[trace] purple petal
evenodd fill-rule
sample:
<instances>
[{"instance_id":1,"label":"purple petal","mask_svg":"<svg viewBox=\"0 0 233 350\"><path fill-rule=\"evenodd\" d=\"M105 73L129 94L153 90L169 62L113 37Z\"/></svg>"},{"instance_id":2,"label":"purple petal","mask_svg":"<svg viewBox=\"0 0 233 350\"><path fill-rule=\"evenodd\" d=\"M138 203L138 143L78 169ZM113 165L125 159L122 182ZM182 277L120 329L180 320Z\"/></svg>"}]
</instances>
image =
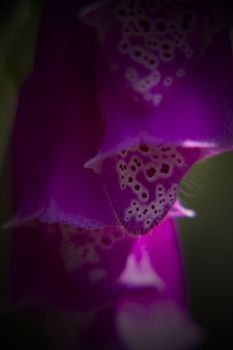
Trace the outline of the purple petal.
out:
<instances>
[{"instance_id":1,"label":"purple petal","mask_svg":"<svg viewBox=\"0 0 233 350\"><path fill-rule=\"evenodd\" d=\"M202 331L191 319L188 308L186 296L186 291L184 271L180 248L176 228L172 220L166 220L160 225L145 236L136 238L132 246L123 271L117 280L124 288L112 305L104 309L99 311L94 328L90 333L93 340L101 345L114 342L115 344L120 343L118 347L120 350L122 345L124 349L132 350L153 349L170 350L194 348L194 346L201 342L204 335Z\"/></svg>"},{"instance_id":2,"label":"purple petal","mask_svg":"<svg viewBox=\"0 0 233 350\"><path fill-rule=\"evenodd\" d=\"M71 226L59 224L42 224L38 221L32 221L31 226L14 229L12 259L12 280L11 285L12 295L12 299L16 301L25 300L38 300L43 304L50 304L59 307L75 310L84 310L96 308L114 300L119 292L116 285L116 281L123 269L132 244L134 239L126 236L122 230L109 227L109 228L102 231L96 229L90 230L77 229Z\"/></svg>"},{"instance_id":3,"label":"purple petal","mask_svg":"<svg viewBox=\"0 0 233 350\"><path fill-rule=\"evenodd\" d=\"M186 304L185 290L184 271L180 248L175 225L172 219L168 219L153 229L146 235L142 237L136 238L135 242L127 259L126 265L117 282L133 287L143 285L146 280L146 274L151 280L151 285L156 287L154 290L154 296L159 295L159 299L171 299L177 302L184 308ZM135 285L133 285L132 281L135 281Z\"/></svg>"},{"instance_id":4,"label":"purple petal","mask_svg":"<svg viewBox=\"0 0 233 350\"><path fill-rule=\"evenodd\" d=\"M101 231L96 229L90 230L77 229L69 225L55 224L44 224L34 220L28 227L15 228L13 232L12 267L12 281L11 285L12 297L15 301L37 299L44 303L48 303L60 307L70 308L75 310L88 309L104 305L108 302L113 302L119 298L140 293L144 294L153 291L155 296L159 293L161 299L172 299L185 306L185 298L183 268L175 231L171 220L167 220L144 237L136 238L128 235L122 229L110 228Z\"/></svg>"},{"instance_id":5,"label":"purple petal","mask_svg":"<svg viewBox=\"0 0 233 350\"><path fill-rule=\"evenodd\" d=\"M160 277L160 281L163 281L163 288L151 290L150 292L138 294L137 295L128 293L122 298L118 300L118 304L115 307L115 321L118 334L126 348L131 350L152 349L167 350L174 349L186 349L195 345L201 341L203 334L199 327L192 322L187 308L187 303L185 293L184 272L175 226L171 220L167 220L157 228L151 231L148 235L137 240L130 254L134 254L138 257L138 250L146 251L149 257L150 263L150 269L153 268L154 274ZM140 266L146 262L142 256L138 258L138 271ZM130 278L130 270L128 270L129 275L128 281L130 282L133 275ZM126 276L126 271L123 272L120 278ZM139 284L140 273L137 277L137 281ZM142 276L142 284L145 277Z\"/></svg>"},{"instance_id":6,"label":"purple petal","mask_svg":"<svg viewBox=\"0 0 233 350\"><path fill-rule=\"evenodd\" d=\"M154 226L159 224L168 213L175 203L180 182L192 165L200 158L202 154L200 148L192 148L174 147L163 145L158 147L150 145L144 144L137 147L123 150L114 156L107 158L103 163L101 171L101 177L116 217L118 218L120 224L124 226L131 234L143 234L150 231Z\"/></svg>"},{"instance_id":7,"label":"purple petal","mask_svg":"<svg viewBox=\"0 0 233 350\"><path fill-rule=\"evenodd\" d=\"M199 344L203 337L203 334L200 328L193 323L188 315L176 304L171 301L155 302L152 297L149 302L147 297L146 302L135 300L126 300L119 304L116 319L116 323L119 336L126 349L131 350L155 350L182 350L194 348Z\"/></svg>"},{"instance_id":8,"label":"purple petal","mask_svg":"<svg viewBox=\"0 0 233 350\"><path fill-rule=\"evenodd\" d=\"M43 221L53 223L58 222L86 228L101 227L115 224L115 219L99 180L91 170L84 168L84 164L100 147L103 134L103 125L96 102L95 81L92 60L88 47L84 44L94 41L88 30L84 30L77 20L76 15L78 9L77 5L57 3L54 11L53 3L46 7L40 31L34 72L32 77L27 81L22 89L17 112L13 136L13 201L15 217L12 223L16 225L36 217Z\"/></svg>"},{"instance_id":9,"label":"purple petal","mask_svg":"<svg viewBox=\"0 0 233 350\"><path fill-rule=\"evenodd\" d=\"M168 3L158 2L158 7L153 10L148 8L149 2L142 5L138 2L122 1L105 6L88 17L88 24L94 27L98 36L99 44L93 53L96 60L96 73L99 105L106 124L104 141L97 157L91 160L88 165L109 154L141 143L150 144L175 144L191 146L209 147L232 144L232 112L233 102L231 97L233 92L232 77L232 57L229 33L224 31L214 35L211 29L211 19L206 8L194 2L175 2L170 10ZM182 28L185 23L188 28Z\"/></svg>"},{"instance_id":10,"label":"purple petal","mask_svg":"<svg viewBox=\"0 0 233 350\"><path fill-rule=\"evenodd\" d=\"M194 21L185 37L193 48L193 56L189 57L177 46L173 60L166 62L161 60L159 67L164 78L167 70L174 75L180 62L188 72L183 78L176 77L170 86L164 86L162 80L152 88L155 95L160 87L164 98L157 107L133 89L125 75L125 71L130 63L143 77L147 70L154 74L158 68L148 68L117 49L116 41L121 33L122 22L114 13L114 5L107 5L94 11L95 20L102 19L103 28L97 25L97 32L77 20L78 5L59 2L54 10L54 2L48 2L40 30L34 71L32 76L22 89L15 124L13 138L13 199L15 216L11 223L17 225L37 217L43 222L67 224L90 229L122 224L131 234L146 233L168 215L173 206L179 184L185 174L194 163L210 155L226 150L232 143L232 67L229 35L225 32L217 34L209 44L211 33L205 27L203 14L193 4L178 11L178 17L190 14ZM151 153L158 154L162 148L170 147L184 160L184 166L176 164L164 154L158 161L143 154L139 149L144 146L149 147ZM159 213L128 215L135 200L140 201L139 211L145 212L154 201L158 207L160 185L164 203L158 209ZM136 172L132 183L127 182L132 177L129 167L133 155L142 161L141 170ZM163 8L159 12L164 25L171 25L167 10ZM138 39L143 46L148 37L141 33ZM121 172L120 163L126 163L127 169ZM174 32L173 28L167 35L172 40ZM119 69L112 71L114 61ZM144 9L150 20L154 15L148 15L148 9ZM99 31L105 36L98 39ZM156 170L159 176L150 173ZM152 174L148 179L147 172ZM181 25L178 19L176 25Z\"/></svg>"}]
</instances>

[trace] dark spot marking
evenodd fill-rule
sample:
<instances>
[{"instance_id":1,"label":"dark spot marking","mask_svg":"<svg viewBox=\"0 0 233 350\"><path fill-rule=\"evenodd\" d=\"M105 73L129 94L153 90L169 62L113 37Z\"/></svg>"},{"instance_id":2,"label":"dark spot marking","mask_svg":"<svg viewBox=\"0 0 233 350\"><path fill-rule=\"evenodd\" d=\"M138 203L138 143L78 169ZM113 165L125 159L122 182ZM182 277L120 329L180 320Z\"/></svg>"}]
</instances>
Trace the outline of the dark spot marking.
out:
<instances>
[{"instance_id":1,"label":"dark spot marking","mask_svg":"<svg viewBox=\"0 0 233 350\"><path fill-rule=\"evenodd\" d=\"M162 163L162 165L160 171L162 173L167 174L168 173L170 168L169 165L170 164Z\"/></svg>"},{"instance_id":2,"label":"dark spot marking","mask_svg":"<svg viewBox=\"0 0 233 350\"><path fill-rule=\"evenodd\" d=\"M151 206L151 209L155 209L155 205L153 203Z\"/></svg>"},{"instance_id":3,"label":"dark spot marking","mask_svg":"<svg viewBox=\"0 0 233 350\"><path fill-rule=\"evenodd\" d=\"M132 183L133 182L133 178L131 177L129 177L128 180L129 183Z\"/></svg>"},{"instance_id":4,"label":"dark spot marking","mask_svg":"<svg viewBox=\"0 0 233 350\"><path fill-rule=\"evenodd\" d=\"M135 49L134 54L136 57L140 57L142 53L140 52L142 51L136 50Z\"/></svg>"},{"instance_id":5,"label":"dark spot marking","mask_svg":"<svg viewBox=\"0 0 233 350\"><path fill-rule=\"evenodd\" d=\"M185 21L189 22L193 20L193 15L190 13L186 13L183 18L184 18Z\"/></svg>"},{"instance_id":6,"label":"dark spot marking","mask_svg":"<svg viewBox=\"0 0 233 350\"><path fill-rule=\"evenodd\" d=\"M148 209L144 209L143 214L146 214L148 211Z\"/></svg>"},{"instance_id":7,"label":"dark spot marking","mask_svg":"<svg viewBox=\"0 0 233 350\"><path fill-rule=\"evenodd\" d=\"M183 28L181 29L187 30L191 27L190 26L188 22L183 22L181 26Z\"/></svg>"},{"instance_id":8,"label":"dark spot marking","mask_svg":"<svg viewBox=\"0 0 233 350\"><path fill-rule=\"evenodd\" d=\"M138 185L135 185L134 189L135 187L135 190L139 191L138 190L140 189L140 185L136 184Z\"/></svg>"},{"instance_id":9,"label":"dark spot marking","mask_svg":"<svg viewBox=\"0 0 233 350\"><path fill-rule=\"evenodd\" d=\"M144 31L145 32L147 33L150 32L151 26L150 28L150 23L145 19L144 19L139 22L139 23L141 27Z\"/></svg>"},{"instance_id":10,"label":"dark spot marking","mask_svg":"<svg viewBox=\"0 0 233 350\"><path fill-rule=\"evenodd\" d=\"M162 45L162 49L166 50L170 50L170 45L167 43L165 43Z\"/></svg>"},{"instance_id":11,"label":"dark spot marking","mask_svg":"<svg viewBox=\"0 0 233 350\"><path fill-rule=\"evenodd\" d=\"M106 246L110 246L112 242L111 238L107 236L103 236L101 240L102 244Z\"/></svg>"},{"instance_id":12,"label":"dark spot marking","mask_svg":"<svg viewBox=\"0 0 233 350\"><path fill-rule=\"evenodd\" d=\"M126 13L124 9L120 9L119 8L118 13L121 17L125 17L126 15Z\"/></svg>"},{"instance_id":13,"label":"dark spot marking","mask_svg":"<svg viewBox=\"0 0 233 350\"><path fill-rule=\"evenodd\" d=\"M149 147L146 145L140 145L140 150L143 152L148 152L149 151Z\"/></svg>"},{"instance_id":14,"label":"dark spot marking","mask_svg":"<svg viewBox=\"0 0 233 350\"><path fill-rule=\"evenodd\" d=\"M149 177L153 177L155 175L156 171L157 170L153 167L152 167L146 170L147 177L148 176Z\"/></svg>"},{"instance_id":15,"label":"dark spot marking","mask_svg":"<svg viewBox=\"0 0 233 350\"><path fill-rule=\"evenodd\" d=\"M162 22L158 22L156 25L156 26L158 30L158 31L163 32L166 30L166 27L164 23Z\"/></svg>"},{"instance_id":16,"label":"dark spot marking","mask_svg":"<svg viewBox=\"0 0 233 350\"><path fill-rule=\"evenodd\" d=\"M171 57L171 53L169 52L164 52L164 54L163 54L165 58L170 58Z\"/></svg>"},{"instance_id":17,"label":"dark spot marking","mask_svg":"<svg viewBox=\"0 0 233 350\"><path fill-rule=\"evenodd\" d=\"M143 192L142 194L142 198L147 198L147 196L148 198L147 193Z\"/></svg>"},{"instance_id":18,"label":"dark spot marking","mask_svg":"<svg viewBox=\"0 0 233 350\"><path fill-rule=\"evenodd\" d=\"M136 167L135 166L131 166L131 169L133 172L136 171Z\"/></svg>"}]
</instances>

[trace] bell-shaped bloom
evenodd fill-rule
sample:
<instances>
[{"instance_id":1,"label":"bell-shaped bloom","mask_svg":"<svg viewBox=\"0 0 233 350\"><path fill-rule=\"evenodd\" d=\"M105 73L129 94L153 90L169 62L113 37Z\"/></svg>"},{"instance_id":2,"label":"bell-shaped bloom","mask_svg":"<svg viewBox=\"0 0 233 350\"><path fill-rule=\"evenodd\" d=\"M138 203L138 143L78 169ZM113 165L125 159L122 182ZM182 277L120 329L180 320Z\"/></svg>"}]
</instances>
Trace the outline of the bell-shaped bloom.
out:
<instances>
[{"instance_id":1,"label":"bell-shaped bloom","mask_svg":"<svg viewBox=\"0 0 233 350\"><path fill-rule=\"evenodd\" d=\"M13 226L12 276L12 295L14 300L35 298L56 306L78 311L102 307L108 303L112 305L115 329L123 344L133 350L140 350L147 333L148 349L153 349L152 344L158 344L158 349L181 349L200 333L191 324L187 315L183 266L173 220L177 216L193 216L192 212L182 207L177 198L180 183L193 164L209 156L231 149L233 142L233 100L232 59L230 39L227 31L213 33L211 16L194 1L144 1L116 1L100 2L91 7L85 8L75 1L47 1L39 34L33 74L22 87L14 126L12 154L14 217L9 225ZM134 337L134 330L141 330L141 319L148 332ZM177 341L167 341L169 334L178 334ZM171 322L167 327L163 317L164 311ZM188 338L183 337L183 325ZM145 325L154 323L151 329Z\"/></svg>"},{"instance_id":2,"label":"bell-shaped bloom","mask_svg":"<svg viewBox=\"0 0 233 350\"><path fill-rule=\"evenodd\" d=\"M202 333L198 327L192 323L188 311L186 296L185 277L182 259L176 229L172 219L167 219L147 235L142 237L129 237L120 230L109 228L104 231L97 230L87 231L80 230L68 225L52 224L48 225L33 221L30 226L15 229L14 236L12 270L12 299L25 307L41 307L52 311L57 308L79 313L97 311L96 320L89 330L92 346L102 345L115 340L119 345L119 350L123 346L131 350L153 349L155 345L160 349L185 349L201 339ZM106 317L105 310L107 304L111 311L110 316ZM109 334L104 333L108 323L111 330Z\"/></svg>"},{"instance_id":3,"label":"bell-shaped bloom","mask_svg":"<svg viewBox=\"0 0 233 350\"><path fill-rule=\"evenodd\" d=\"M112 2L91 12L83 13L76 4L65 5L61 2L56 5L47 6L39 38L34 72L22 89L15 125L13 140L13 171L16 175L14 179L15 214L14 225L34 218L50 223L62 223L90 229L121 225L131 234L143 234L149 231L165 217L175 202L181 180L193 164L208 156L230 148L232 143L232 122L233 94L231 51L230 39L227 30L213 35L206 23L206 13L191 2L167 7L161 2L153 11L145 1L145 9L136 2L124 1L119 3ZM126 40L128 47L126 51L121 48Z\"/></svg>"}]
</instances>

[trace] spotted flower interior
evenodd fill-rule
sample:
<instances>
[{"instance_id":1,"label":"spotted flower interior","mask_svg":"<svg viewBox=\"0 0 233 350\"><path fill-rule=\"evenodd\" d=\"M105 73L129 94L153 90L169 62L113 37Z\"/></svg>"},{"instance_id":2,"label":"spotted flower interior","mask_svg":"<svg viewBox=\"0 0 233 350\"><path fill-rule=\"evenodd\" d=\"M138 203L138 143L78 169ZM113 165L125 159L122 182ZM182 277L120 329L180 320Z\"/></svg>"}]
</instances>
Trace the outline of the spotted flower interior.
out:
<instances>
[{"instance_id":1,"label":"spotted flower interior","mask_svg":"<svg viewBox=\"0 0 233 350\"><path fill-rule=\"evenodd\" d=\"M104 161L100 171L100 175L109 199L110 203L120 225L124 226L130 234L144 234L152 229L152 227L159 224L173 206L176 200L180 182L193 163L200 157L200 149L187 149L180 147L175 147L164 145L156 146L143 144L126 150L123 150L114 156L108 158Z\"/></svg>"},{"instance_id":2,"label":"spotted flower interior","mask_svg":"<svg viewBox=\"0 0 233 350\"><path fill-rule=\"evenodd\" d=\"M121 1L111 1L93 11L82 16L83 22L92 25L97 31L99 40L107 57L108 63L115 77L125 90L126 94L133 96L135 101L143 101L153 108L159 106L163 99L169 92L170 88L175 85L188 73L194 62L198 61L212 37L213 32L210 28L209 17L205 18L200 13L198 6L181 1L156 1L125 0Z\"/></svg>"}]
</instances>

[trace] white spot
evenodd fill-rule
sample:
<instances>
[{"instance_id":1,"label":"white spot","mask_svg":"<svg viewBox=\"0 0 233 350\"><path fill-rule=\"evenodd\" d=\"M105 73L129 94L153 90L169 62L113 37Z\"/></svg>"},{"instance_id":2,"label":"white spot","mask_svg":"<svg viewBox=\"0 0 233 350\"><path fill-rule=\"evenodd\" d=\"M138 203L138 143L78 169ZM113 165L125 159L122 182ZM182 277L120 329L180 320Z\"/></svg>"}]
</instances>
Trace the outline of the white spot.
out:
<instances>
[{"instance_id":1,"label":"white spot","mask_svg":"<svg viewBox=\"0 0 233 350\"><path fill-rule=\"evenodd\" d=\"M141 259L138 262L135 255L131 253L128 258L126 264L125 268L119 278L119 282L127 285L128 286L153 286L160 290L164 290L164 283L155 271L151 264L151 262L147 252L143 250Z\"/></svg>"},{"instance_id":2,"label":"white spot","mask_svg":"<svg viewBox=\"0 0 233 350\"><path fill-rule=\"evenodd\" d=\"M153 103L155 106L159 106L163 98L163 95L159 93L158 93L154 95L153 98Z\"/></svg>"},{"instance_id":3,"label":"white spot","mask_svg":"<svg viewBox=\"0 0 233 350\"><path fill-rule=\"evenodd\" d=\"M164 80L163 82L164 86L169 87L171 86L173 82L173 78L169 76L167 76Z\"/></svg>"}]
</instances>

